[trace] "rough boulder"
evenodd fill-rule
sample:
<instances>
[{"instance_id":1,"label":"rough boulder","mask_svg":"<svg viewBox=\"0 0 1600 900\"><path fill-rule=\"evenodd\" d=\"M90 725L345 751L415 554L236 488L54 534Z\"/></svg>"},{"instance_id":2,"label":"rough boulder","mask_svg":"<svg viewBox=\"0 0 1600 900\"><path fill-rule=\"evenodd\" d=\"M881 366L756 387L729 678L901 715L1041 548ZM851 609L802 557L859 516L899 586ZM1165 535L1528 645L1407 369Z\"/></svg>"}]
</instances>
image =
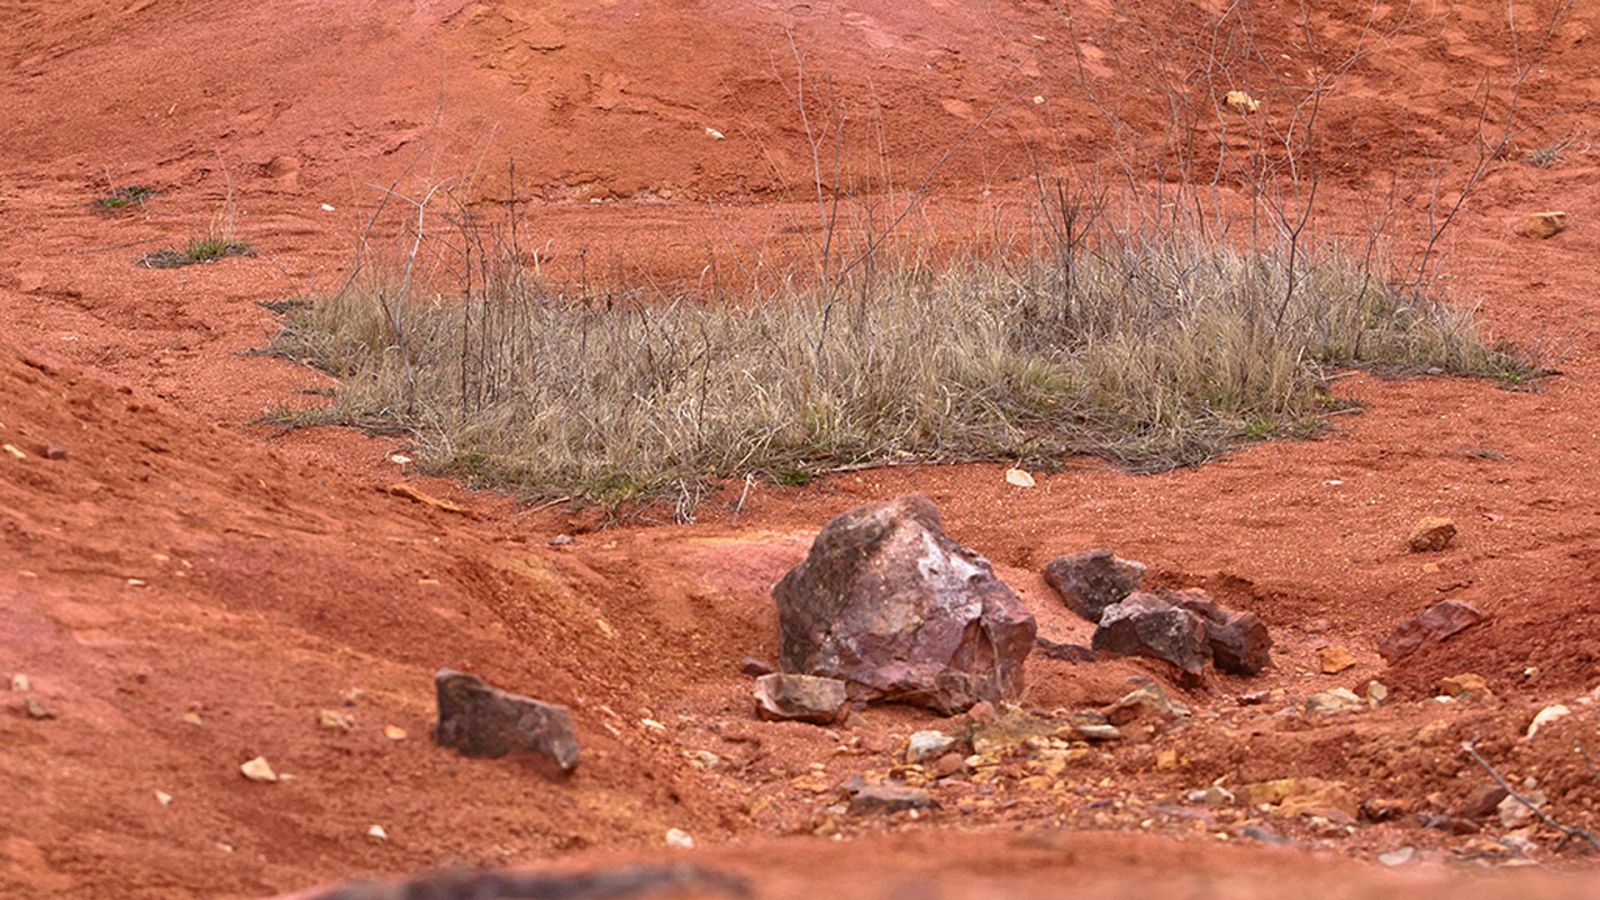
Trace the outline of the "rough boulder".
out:
<instances>
[{"instance_id":1,"label":"rough boulder","mask_svg":"<svg viewBox=\"0 0 1600 900\"><path fill-rule=\"evenodd\" d=\"M1024 660L1034 645L1036 622L1009 588L995 576L987 560L946 536L937 509L924 497L912 496L855 509L836 518L819 533L806 560L789 572L775 588L781 635L781 668L786 672L844 679L854 699L906 702L926 706L946 714L960 713L979 701L1013 699L1022 692Z\"/></svg>"}]
</instances>

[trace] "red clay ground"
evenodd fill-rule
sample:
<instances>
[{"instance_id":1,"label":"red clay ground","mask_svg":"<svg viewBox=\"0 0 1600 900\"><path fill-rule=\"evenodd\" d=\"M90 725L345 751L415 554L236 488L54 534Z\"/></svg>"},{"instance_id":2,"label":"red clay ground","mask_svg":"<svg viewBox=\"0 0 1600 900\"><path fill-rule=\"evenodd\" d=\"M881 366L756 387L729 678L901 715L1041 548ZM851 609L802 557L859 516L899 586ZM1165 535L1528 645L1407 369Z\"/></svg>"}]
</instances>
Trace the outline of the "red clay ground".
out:
<instances>
[{"instance_id":1,"label":"red clay ground","mask_svg":"<svg viewBox=\"0 0 1600 900\"><path fill-rule=\"evenodd\" d=\"M1450 812L1489 782L1457 747L1471 737L1513 779L1536 778L1560 822L1600 828L1600 782L1574 747L1600 754L1600 710L1574 702L1600 683L1600 505L1594 395L1599 386L1597 167L1576 108L1600 93L1600 14L1580 3L1527 84L1522 121L1534 123L1476 194L1450 243L1454 290L1499 336L1558 349L1560 374L1523 393L1468 381L1347 379L1339 392L1369 405L1320 441L1261 445L1197 469L1142 477L1083 462L1019 492L992 466L882 470L829 478L802 490L757 486L735 519L736 486L706 503L697 526L634 524L591 532L597 516L566 506L535 510L434 480L407 479L475 511L472 519L392 497L394 444L336 430L282 434L252 420L326 380L278 360L249 356L276 328L258 302L329 289L348 267L359 216L425 147L437 175L515 159L530 218L560 268L689 272L717 245L769 242L804 215L809 153L793 102L789 20L809 69L879 120L896 184L931 183L952 210L974 210L1026 180L1038 158L1089 164L1102 156L1074 78L1073 39L1102 97L1125 88L1129 121L1159 123L1136 87L1156 30L1200 34L1213 4L1073 4L1073 22L1043 4L478 3L0 2L0 94L8 98L0 151L0 439L26 456L0 455L0 674L24 673L51 719L29 718L22 693L0 693L1 892L8 896L253 896L456 864L587 866L683 857L751 877L763 893L975 896L1071 888L1097 895L1483 894L1591 895L1593 855L1535 826L1526 859L1506 849L1495 819L1474 835L1420 827L1413 813ZM991 786L960 779L931 788L945 809L917 820L867 821L830 814L831 785L852 774L884 775L910 731L952 725L913 709L870 709L854 730L756 723L738 660L777 652L770 588L826 520L849 505L913 491L933 497L955 537L990 557L1056 640L1086 637L1036 574L1055 553L1102 544L1149 563L1162 584L1200 586L1265 618L1279 640L1275 667L1259 679L1214 678L1180 694L1198 713L1186 729L1100 752L1043 786L1018 762ZM1326 114L1339 191L1331 215L1356 218L1362 191L1440 160L1446 182L1469 171L1477 79L1513 64L1502 10L1465 4L1436 8L1353 70ZM467 761L431 745L432 671L447 665L574 708L585 762L565 781L530 763ZM1404 808L1397 821L1341 827L1242 809L1207 810L1182 802L1188 790L1286 777L1340 780L1358 800ZM1138 661L1074 665L1032 658L1025 706L1042 711L1105 704L1159 668ZM1385 668L1374 647L1394 623L1444 596L1473 601L1493 619L1437 650ZM228 211L230 189L239 232L261 255L165 272L133 267L137 254L182 242ZM1315 723L1277 712L1311 693L1376 678L1395 691L1386 708ZM1451 549L1425 559L1404 551L1412 521L1449 514L1462 529ZM1566 209L1573 228L1543 243L1512 234L1522 211ZM1482 674L1495 699L1447 705L1431 700L1439 677ZM1259 9L1262 46L1295 60L1292 9ZM91 208L109 182L159 188L151 204L113 215ZM1322 42L1349 41L1367 13L1355 2L1311 22ZM1536 710L1559 701L1578 711L1531 742L1518 739ZM263 786L240 778L237 765L260 753L295 780ZM1523 153L1577 130L1580 139L1549 169L1523 164ZM1324 644L1348 645L1360 662L1337 677L1314 674ZM1529 862L1568 874L1484 880L1484 867ZM345 707L358 724L349 735L317 727L319 708ZM1409 845L1419 861L1392 872L1370 860ZM692 833L697 850L664 851L667 828ZM1294 846L1265 848L1243 834L1262 825ZM1239 694L1282 690L1267 706L1240 706ZM879 150L865 139L847 151L876 166ZM1526 23L1552 6L1517 4Z\"/></svg>"}]
</instances>

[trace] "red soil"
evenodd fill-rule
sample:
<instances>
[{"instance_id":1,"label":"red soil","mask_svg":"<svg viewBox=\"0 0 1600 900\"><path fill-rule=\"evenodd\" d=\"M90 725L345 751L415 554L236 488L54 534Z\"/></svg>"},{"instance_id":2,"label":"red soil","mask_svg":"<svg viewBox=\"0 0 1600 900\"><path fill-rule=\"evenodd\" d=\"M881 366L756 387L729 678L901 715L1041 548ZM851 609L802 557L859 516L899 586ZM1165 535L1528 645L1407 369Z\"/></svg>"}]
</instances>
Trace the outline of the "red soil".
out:
<instances>
[{"instance_id":1,"label":"red soil","mask_svg":"<svg viewBox=\"0 0 1600 900\"><path fill-rule=\"evenodd\" d=\"M475 511L469 519L384 493L407 474L386 457L398 445L341 431L279 433L252 420L326 379L247 351L264 345L276 324L256 303L331 287L347 269L361 211L426 148L434 176L515 161L531 217L563 271L693 271L720 244L766 244L803 216L811 160L792 90L795 42L867 129L846 148L859 172L893 159L895 184L934 187L956 217L1024 184L1036 165L1100 160L1063 15L1043 4L894 4L387 2L284 5L206 0L41 4L0 0L0 95L8 99L0 155L0 440L25 454L0 458L0 674L24 673L52 719L34 720L12 692L0 717L0 894L164 897L271 894L348 876L391 875L453 863L587 865L659 857L666 828L695 835L694 860L750 875L770 894L944 890L951 896L1036 892L1065 883L1108 897L1130 878L1155 895L1482 891L1513 890L1439 865L1396 874L1362 861L1405 844L1438 861L1481 856L1480 841L1402 820L1334 834L1303 821L1259 816L1298 848L1225 847L1244 820L1209 821L1173 811L1191 788L1307 775L1346 782L1361 799L1446 811L1488 783L1457 746L1470 737L1512 778L1536 777L1561 822L1600 829L1600 783L1573 746L1600 748L1600 711L1573 702L1600 682L1600 533L1595 424L1598 165L1581 137L1556 167L1532 168L1520 156L1583 125L1571 109L1600 92L1600 16L1581 2L1526 85L1521 121L1532 123L1474 197L1450 238L1455 289L1500 337L1558 349L1560 374L1523 393L1463 380L1343 380L1340 393L1368 404L1322 440L1256 446L1201 468L1148 477L1077 462L1019 492L993 466L889 469L829 478L802 490L756 485L736 518L737 485L711 499L696 526L629 525L593 532L594 515L564 506L535 510L439 481L406 479ZM901 738L940 721L915 709L871 709L853 732L754 722L740 657L776 655L775 617L767 591L829 517L852 504L916 490L932 497L955 537L989 556L1056 640L1086 638L1037 574L1055 553L1100 544L1147 562L1161 584L1202 586L1267 620L1279 640L1275 667L1260 679L1215 678L1183 694L1200 721L1176 735L1097 754L1057 796L1018 792L911 821L835 823L807 781L887 769ZM1447 184L1470 171L1475 87L1486 68L1501 86L1513 60L1501 10L1465 3L1434 10L1352 69L1326 112L1334 216L1358 218L1362 192L1438 162ZM565 781L530 763L466 761L431 745L432 671L447 665L574 708L585 762ZM1197 40L1209 3L1072 4L1087 79L1138 125L1162 121L1141 75L1174 32ZM1044 710L1109 702L1156 667L1133 661L1072 665L1033 658L1026 705ZM1446 596L1471 601L1493 618L1438 649L1385 668L1374 647L1397 621ZM262 255L171 271L132 267L136 254L185 241L228 207L230 191L239 231ZM1390 707L1317 726L1271 713L1314 692L1376 678L1395 689ZM1291 5L1259 12L1264 56L1305 60ZM1405 552L1411 523L1449 514L1462 530L1451 549L1425 558ZM1466 672L1484 676L1496 699L1447 706L1429 700L1440 677ZM155 202L114 215L90 207L110 181L159 188ZM1512 233L1521 212L1565 208L1573 228L1540 243ZM1310 23L1323 43L1350 42L1367 10L1350 2ZM1581 870L1593 859L1545 828L1535 860ZM1535 711L1557 701L1578 711L1533 742L1517 740ZM1320 647L1348 645L1359 665L1337 676L1314 675ZM294 781L253 785L236 768L260 753ZM316 711L351 701L352 734L319 730ZM1593 875L1571 882L1519 881L1514 889L1592 894ZM1282 689L1282 703L1241 708L1237 694ZM1516 6L1525 23L1549 11L1549 2ZM699 749L724 761L701 770L685 754Z\"/></svg>"}]
</instances>

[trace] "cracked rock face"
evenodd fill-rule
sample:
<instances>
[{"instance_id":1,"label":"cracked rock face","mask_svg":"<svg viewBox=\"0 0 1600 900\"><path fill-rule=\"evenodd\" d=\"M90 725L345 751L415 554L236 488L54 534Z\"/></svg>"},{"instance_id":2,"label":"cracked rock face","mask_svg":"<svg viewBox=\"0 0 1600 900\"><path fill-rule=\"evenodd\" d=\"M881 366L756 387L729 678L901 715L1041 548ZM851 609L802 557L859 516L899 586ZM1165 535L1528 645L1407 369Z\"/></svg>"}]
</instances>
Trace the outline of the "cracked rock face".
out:
<instances>
[{"instance_id":1,"label":"cracked rock face","mask_svg":"<svg viewBox=\"0 0 1600 900\"><path fill-rule=\"evenodd\" d=\"M831 521L818 535L806 560L789 572L773 591L779 610L782 669L786 672L838 678L846 682L853 700L911 702L948 714L960 713L979 701L1013 699L1021 694L1024 661L1034 644L1036 622L982 556L958 544L944 533L938 510L925 497L911 496L854 509Z\"/></svg>"}]
</instances>

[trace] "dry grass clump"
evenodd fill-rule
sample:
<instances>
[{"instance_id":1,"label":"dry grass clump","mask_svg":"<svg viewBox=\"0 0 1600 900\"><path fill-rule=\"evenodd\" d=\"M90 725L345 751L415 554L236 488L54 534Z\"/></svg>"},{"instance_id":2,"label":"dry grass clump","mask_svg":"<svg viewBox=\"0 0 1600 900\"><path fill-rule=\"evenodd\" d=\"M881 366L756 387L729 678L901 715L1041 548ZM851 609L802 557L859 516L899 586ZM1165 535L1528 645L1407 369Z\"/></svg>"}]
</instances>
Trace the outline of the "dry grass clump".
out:
<instances>
[{"instance_id":1,"label":"dry grass clump","mask_svg":"<svg viewBox=\"0 0 1600 900\"><path fill-rule=\"evenodd\" d=\"M1339 402L1328 395L1325 373L1332 368L1365 367L1508 378L1531 374L1518 359L1483 344L1466 311L1392 291L1361 266L1331 250L1309 257L1298 247L1292 283L1285 253L1244 253L1203 240L1130 238L1108 233L1097 240L1018 259L969 259L942 267L911 264L810 289L792 285L734 304L691 297L583 296L543 287L507 252L490 251L454 295L420 292L411 274L354 286L315 305L291 309L275 350L325 370L344 382L331 409L283 416L288 421L341 423L410 433L427 468L538 496L577 495L614 504L674 491L693 496L709 480L755 475L784 483L803 483L819 472L873 464L1002 460L1047 467L1072 454L1094 454L1143 471L1203 462L1241 441L1313 434Z\"/></svg>"}]
</instances>

